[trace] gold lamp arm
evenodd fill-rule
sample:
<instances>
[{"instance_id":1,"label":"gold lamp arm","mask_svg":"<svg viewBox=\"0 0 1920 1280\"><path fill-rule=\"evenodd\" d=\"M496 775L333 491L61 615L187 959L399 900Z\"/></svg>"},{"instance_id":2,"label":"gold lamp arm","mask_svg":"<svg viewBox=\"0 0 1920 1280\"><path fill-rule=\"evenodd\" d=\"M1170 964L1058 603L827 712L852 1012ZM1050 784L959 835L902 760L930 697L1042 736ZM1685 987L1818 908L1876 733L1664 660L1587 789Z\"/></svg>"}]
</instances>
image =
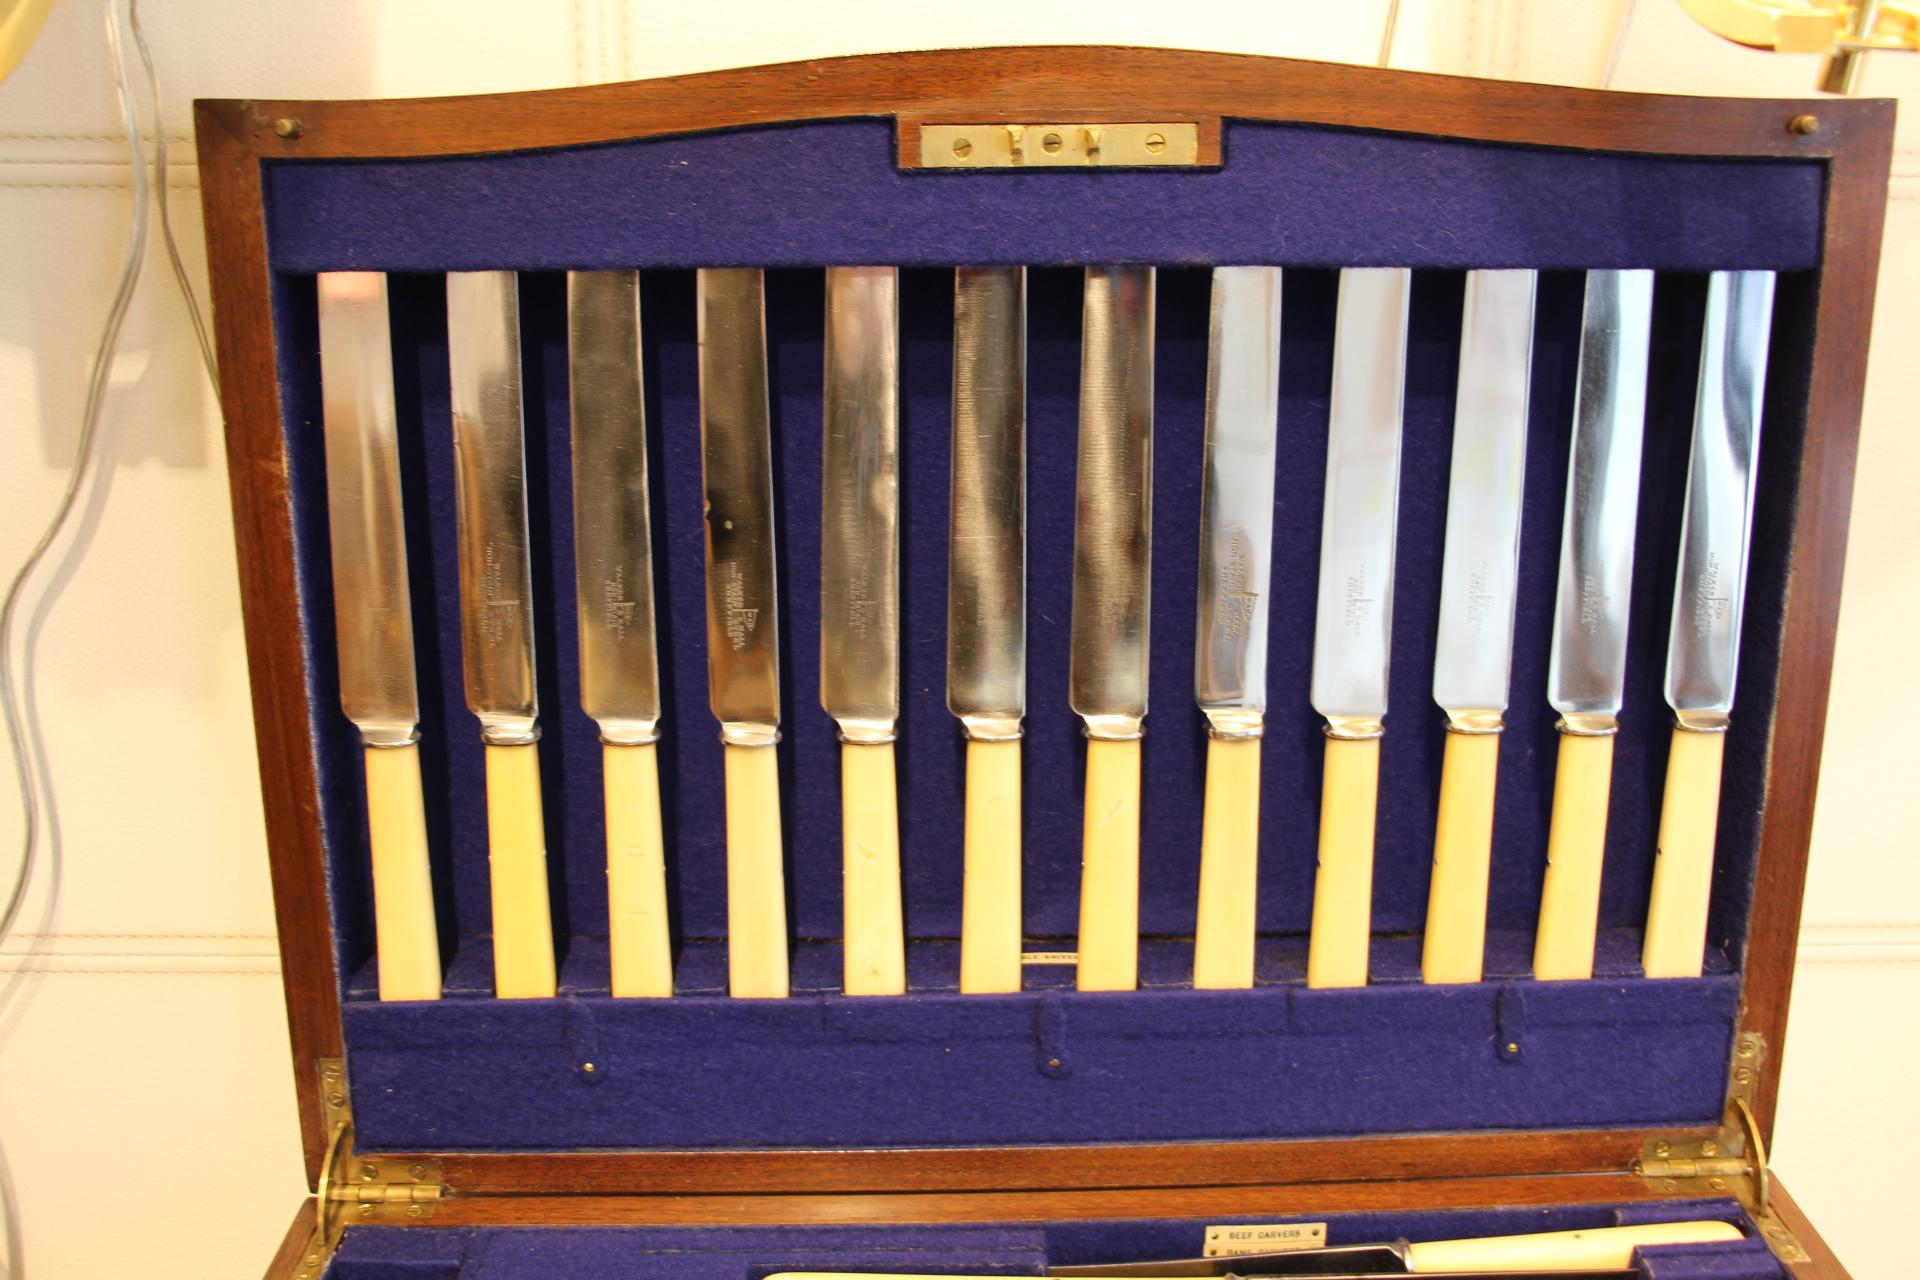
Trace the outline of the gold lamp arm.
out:
<instances>
[{"instance_id":1,"label":"gold lamp arm","mask_svg":"<svg viewBox=\"0 0 1920 1280\"><path fill-rule=\"evenodd\" d=\"M0 81L5 80L24 58L40 32L52 4L52 0L0 0Z\"/></svg>"},{"instance_id":2,"label":"gold lamp arm","mask_svg":"<svg viewBox=\"0 0 1920 1280\"><path fill-rule=\"evenodd\" d=\"M1682 8L1698 23L1727 40L1751 47L1785 53L1826 53L1819 88L1830 93L1847 94L1855 91L1865 53L1876 50L1912 52L1920 48L1920 12L1908 4L1874 0L1678 0Z\"/></svg>"}]
</instances>

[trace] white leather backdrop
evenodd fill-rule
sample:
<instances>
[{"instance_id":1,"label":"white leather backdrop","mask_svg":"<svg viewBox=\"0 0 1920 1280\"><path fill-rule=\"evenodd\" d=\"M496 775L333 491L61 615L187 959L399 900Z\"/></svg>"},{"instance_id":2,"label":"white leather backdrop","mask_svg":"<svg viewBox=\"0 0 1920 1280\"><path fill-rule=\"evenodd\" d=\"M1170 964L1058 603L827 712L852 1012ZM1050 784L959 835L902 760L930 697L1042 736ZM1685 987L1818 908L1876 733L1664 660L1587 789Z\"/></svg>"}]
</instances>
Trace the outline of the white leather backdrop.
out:
<instances>
[{"instance_id":1,"label":"white leather backdrop","mask_svg":"<svg viewBox=\"0 0 1920 1280\"><path fill-rule=\"evenodd\" d=\"M135 300L105 416L101 486L76 537L81 551L38 625L35 705L59 802L57 878L43 878L0 970L0 1152L19 1199L20 1278L257 1276L304 1193L268 887L220 430L180 300L156 250ZM1815 848L1775 1164L1862 1280L1911 1274L1910 1209L1920 1178L1895 1155L1920 1146L1910 1084L1920 1036L1920 799L1895 732L1920 721L1920 684L1910 653L1920 626L1920 508L1907 489L1920 464L1912 407L1920 397L1920 126L1905 124L1895 171ZM180 160L166 192L203 299L204 266L188 107L194 96L361 97L536 88L876 50L993 43L1110 42L1372 61L1385 4L1107 1L1093 10L980 0L961 7L722 0L668 7L610 0L148 0L143 12L168 97L165 127ZM76 434L90 358L118 270L129 195L98 0L59 0L41 43L0 90L0 567L11 573L54 505ZM1599 73L1620 0L1405 0L1396 65L1485 76L1590 84ZM1672 0L1641 0L1616 88L1754 95L1810 93L1813 61L1740 51L1695 28ZM1914 95L1920 62L1886 58L1867 70L1868 93ZM0 791L0 872L16 858L17 807L9 782Z\"/></svg>"}]
</instances>

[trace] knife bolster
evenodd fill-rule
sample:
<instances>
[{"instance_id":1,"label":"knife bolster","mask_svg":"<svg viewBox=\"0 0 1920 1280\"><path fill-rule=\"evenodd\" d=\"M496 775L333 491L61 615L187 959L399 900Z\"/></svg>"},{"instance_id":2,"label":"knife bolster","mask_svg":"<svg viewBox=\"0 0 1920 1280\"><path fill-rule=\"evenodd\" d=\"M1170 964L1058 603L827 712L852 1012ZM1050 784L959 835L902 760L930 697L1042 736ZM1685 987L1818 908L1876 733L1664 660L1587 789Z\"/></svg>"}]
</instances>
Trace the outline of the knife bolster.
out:
<instances>
[{"instance_id":1,"label":"knife bolster","mask_svg":"<svg viewBox=\"0 0 1920 1280\"><path fill-rule=\"evenodd\" d=\"M1423 979L1428 983L1474 983L1483 978L1486 918L1500 742L1499 729L1462 729L1450 720L1446 737L1422 964Z\"/></svg>"},{"instance_id":2,"label":"knife bolster","mask_svg":"<svg viewBox=\"0 0 1920 1280\"><path fill-rule=\"evenodd\" d=\"M1083 846L1083 874L1079 923L1077 986L1079 990L1134 990L1137 985L1139 902L1139 851L1141 740L1088 737L1087 746Z\"/></svg>"},{"instance_id":3,"label":"knife bolster","mask_svg":"<svg viewBox=\"0 0 1920 1280\"><path fill-rule=\"evenodd\" d=\"M1261 739L1257 736L1213 737L1209 740L1205 784L1199 893L1195 935L1193 986L1197 989L1250 988L1254 983L1259 835Z\"/></svg>"},{"instance_id":4,"label":"knife bolster","mask_svg":"<svg viewBox=\"0 0 1920 1280\"><path fill-rule=\"evenodd\" d=\"M616 997L665 997L674 994L656 748L652 743L624 744L608 742L603 745L603 776L607 845L611 994Z\"/></svg>"},{"instance_id":5,"label":"knife bolster","mask_svg":"<svg viewBox=\"0 0 1920 1280\"><path fill-rule=\"evenodd\" d=\"M1338 735L1330 724L1326 743L1317 873L1309 942L1308 987L1362 987L1367 984L1371 921L1371 892L1380 749L1380 737L1350 737Z\"/></svg>"},{"instance_id":6,"label":"knife bolster","mask_svg":"<svg viewBox=\"0 0 1920 1280\"><path fill-rule=\"evenodd\" d=\"M1701 974L1710 902L1725 735L1724 730L1692 728L1683 723L1675 726L1668 761L1642 961L1646 977L1695 977Z\"/></svg>"},{"instance_id":7,"label":"knife bolster","mask_svg":"<svg viewBox=\"0 0 1920 1280\"><path fill-rule=\"evenodd\" d=\"M442 976L418 748L410 741L397 746L367 745L365 758L379 990L381 1000L434 1000L442 995Z\"/></svg>"},{"instance_id":8,"label":"knife bolster","mask_svg":"<svg viewBox=\"0 0 1920 1280\"><path fill-rule=\"evenodd\" d=\"M493 940L496 996L500 998L550 998L556 994L556 963L553 940L538 749L535 744L503 745L489 743L485 747Z\"/></svg>"},{"instance_id":9,"label":"knife bolster","mask_svg":"<svg viewBox=\"0 0 1920 1280\"><path fill-rule=\"evenodd\" d=\"M843 821L843 992L849 996L905 994L906 988L904 928L902 910L898 807L893 743L846 741L841 746L841 778Z\"/></svg>"},{"instance_id":10,"label":"knife bolster","mask_svg":"<svg viewBox=\"0 0 1920 1280\"><path fill-rule=\"evenodd\" d=\"M771 742L752 746L729 740L724 747L727 851L729 994L745 998L781 998L790 992L783 844L777 750Z\"/></svg>"},{"instance_id":11,"label":"knife bolster","mask_svg":"<svg viewBox=\"0 0 1920 1280\"><path fill-rule=\"evenodd\" d=\"M968 740L966 750L966 781L960 989L962 993L1004 993L1022 990L1022 749L1018 737L1010 740Z\"/></svg>"},{"instance_id":12,"label":"knife bolster","mask_svg":"<svg viewBox=\"0 0 1920 1280\"><path fill-rule=\"evenodd\" d=\"M1577 722L1571 715L1561 722L1546 867L1534 956L1534 975L1540 980L1584 980L1592 977L1609 806L1614 739L1611 717L1605 717L1606 732L1594 731L1600 717Z\"/></svg>"}]
</instances>

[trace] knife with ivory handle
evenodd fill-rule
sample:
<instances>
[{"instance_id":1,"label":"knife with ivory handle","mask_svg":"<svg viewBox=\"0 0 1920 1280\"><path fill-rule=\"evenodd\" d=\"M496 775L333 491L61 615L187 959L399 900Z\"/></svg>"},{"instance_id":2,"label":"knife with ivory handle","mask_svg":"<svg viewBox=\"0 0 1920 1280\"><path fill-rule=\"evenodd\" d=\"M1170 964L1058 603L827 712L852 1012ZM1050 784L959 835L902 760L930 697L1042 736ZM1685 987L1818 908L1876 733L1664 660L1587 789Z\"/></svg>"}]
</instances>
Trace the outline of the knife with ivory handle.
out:
<instances>
[{"instance_id":1,"label":"knife with ivory handle","mask_svg":"<svg viewBox=\"0 0 1920 1280\"><path fill-rule=\"evenodd\" d=\"M1365 986L1368 978L1372 875L1380 745L1387 699L1398 482L1411 274L1406 268L1348 269L1340 272L1311 690L1312 707L1327 720L1324 780L1307 977L1309 987Z\"/></svg>"},{"instance_id":2,"label":"knife with ivory handle","mask_svg":"<svg viewBox=\"0 0 1920 1280\"><path fill-rule=\"evenodd\" d=\"M1534 955L1534 976L1551 981L1592 977L1608 814L1613 748L1622 701L1646 396L1654 279L1650 270L1588 272L1549 676L1549 702L1560 714L1558 755L1545 878Z\"/></svg>"},{"instance_id":3,"label":"knife with ivory handle","mask_svg":"<svg viewBox=\"0 0 1920 1280\"><path fill-rule=\"evenodd\" d=\"M1702 970L1716 834L1723 749L1733 699L1753 516L1756 470L1775 278L1771 271L1714 272L1710 280L1666 678L1666 698L1675 715L1642 961L1647 977L1698 976Z\"/></svg>"},{"instance_id":4,"label":"knife with ivory handle","mask_svg":"<svg viewBox=\"0 0 1920 1280\"><path fill-rule=\"evenodd\" d=\"M398 436L386 277L378 273L320 273L317 287L330 542L342 708L359 730L364 748L379 990L382 1000L439 999L442 979L418 748L418 702L398 456Z\"/></svg>"},{"instance_id":5,"label":"knife with ivory handle","mask_svg":"<svg viewBox=\"0 0 1920 1280\"><path fill-rule=\"evenodd\" d=\"M1745 1238L1738 1225L1713 1219L1447 1240L1350 1245L1267 1254L1049 1267L1045 1275L1093 1280L1183 1280L1190 1277L1238 1277L1243 1280L1288 1276L1313 1276L1325 1280L1347 1280L1400 1275L1471 1277L1481 1280L1534 1275L1632 1277L1643 1273L1632 1268L1635 1251L1643 1247L1735 1242ZM853 1280L860 1273L790 1272L773 1274L767 1280ZM906 1275L866 1275L860 1280L914 1280Z\"/></svg>"},{"instance_id":6,"label":"knife with ivory handle","mask_svg":"<svg viewBox=\"0 0 1920 1280\"><path fill-rule=\"evenodd\" d=\"M1025 269L961 267L955 271L953 427L948 615L947 700L967 739L960 989L964 993L1017 992L1022 986L1021 742L1026 693L1025 504Z\"/></svg>"},{"instance_id":7,"label":"knife with ivory handle","mask_svg":"<svg viewBox=\"0 0 1920 1280\"><path fill-rule=\"evenodd\" d=\"M1446 737L1422 963L1423 978L1428 983L1468 983L1481 981L1500 736L1508 695L1516 594L1536 276L1531 270L1480 270L1467 273L1445 538L1433 694L1446 716Z\"/></svg>"},{"instance_id":8,"label":"knife with ivory handle","mask_svg":"<svg viewBox=\"0 0 1920 1280\"><path fill-rule=\"evenodd\" d=\"M498 998L552 997L556 984L540 773L525 467L517 276L512 272L452 272L447 275L448 334L456 481L463 668L467 704L479 719L485 748L495 989Z\"/></svg>"},{"instance_id":9,"label":"knife with ivory handle","mask_svg":"<svg viewBox=\"0 0 1920 1280\"><path fill-rule=\"evenodd\" d=\"M844 993L848 995L905 994L906 975L894 745L899 708L898 605L898 280L893 267L829 267L826 272L820 647L822 706L836 722L842 747Z\"/></svg>"},{"instance_id":10,"label":"knife with ivory handle","mask_svg":"<svg viewBox=\"0 0 1920 1280\"><path fill-rule=\"evenodd\" d=\"M786 997L790 986L777 750L780 710L776 560L763 274L758 268L701 268L696 279L706 558L706 618L710 705L721 726L725 765L728 907L729 992L738 998Z\"/></svg>"},{"instance_id":11,"label":"knife with ivory handle","mask_svg":"<svg viewBox=\"0 0 1920 1280\"><path fill-rule=\"evenodd\" d=\"M1266 690L1267 627L1277 443L1282 276L1279 267L1240 266L1213 270L1203 472L1195 684L1197 703L1207 718L1209 734L1193 976L1195 989L1251 988L1254 979L1260 796L1260 760Z\"/></svg>"},{"instance_id":12,"label":"knife with ivory handle","mask_svg":"<svg viewBox=\"0 0 1920 1280\"><path fill-rule=\"evenodd\" d=\"M1147 706L1152 472L1153 357L1155 273L1151 267L1090 267L1085 272L1069 693L1070 707L1084 720L1087 749L1077 980L1079 990L1132 990L1137 986L1141 739Z\"/></svg>"},{"instance_id":13,"label":"knife with ivory handle","mask_svg":"<svg viewBox=\"0 0 1920 1280\"><path fill-rule=\"evenodd\" d=\"M606 832L611 994L617 997L666 997L673 989L656 745L661 714L655 633L645 417L643 399L639 276L635 271L571 271L568 276L568 337L574 513L574 542L582 707L601 731Z\"/></svg>"}]
</instances>

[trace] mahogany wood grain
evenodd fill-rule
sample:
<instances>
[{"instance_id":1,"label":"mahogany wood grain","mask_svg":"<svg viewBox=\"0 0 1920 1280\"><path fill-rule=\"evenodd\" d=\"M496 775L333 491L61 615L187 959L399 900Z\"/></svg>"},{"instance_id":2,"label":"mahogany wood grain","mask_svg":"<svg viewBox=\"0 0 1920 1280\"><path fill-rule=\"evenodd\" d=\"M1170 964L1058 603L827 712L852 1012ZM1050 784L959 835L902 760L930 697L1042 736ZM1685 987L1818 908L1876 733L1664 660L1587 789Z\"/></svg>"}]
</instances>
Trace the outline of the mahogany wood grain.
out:
<instances>
[{"instance_id":1,"label":"mahogany wood grain","mask_svg":"<svg viewBox=\"0 0 1920 1280\"><path fill-rule=\"evenodd\" d=\"M1619 1131L1565 1131L1274 1142L835 1151L433 1153L449 1185L459 1191L511 1190L516 1194L691 1194L719 1189L749 1194L1085 1190L1156 1186L1214 1187L1290 1183L1314 1186L1357 1180L1496 1176L1543 1169L1626 1170L1641 1153L1641 1136ZM1673 1131L1707 1137L1713 1130Z\"/></svg>"},{"instance_id":2,"label":"mahogany wood grain","mask_svg":"<svg viewBox=\"0 0 1920 1280\"><path fill-rule=\"evenodd\" d=\"M1541 146L1671 154L1818 159L1827 163L1823 269L1808 290L1816 324L1800 489L1741 1023L1769 1040L1755 1108L1771 1131L1830 673L1893 116L1891 102L1729 100L1603 92L1224 54L1098 47L983 49L872 55L534 93L366 102L203 101L195 104L231 482L268 833L308 1173L315 1177L325 1139L312 1064L340 1052L339 985L327 912L307 676L297 616L287 474L274 363L260 171L263 159L427 156L552 147L800 119L894 116L912 162L920 123L1010 120L1196 120L1214 159L1222 118L1255 118ZM1125 1168L1140 1186L1199 1187L1206 1184L1623 1170L1649 1134L1626 1129L1601 1133L1491 1134L1252 1144L902 1152L596 1153L449 1157L456 1186L507 1193L581 1186L713 1192L1102 1186L1101 1168ZM1789 128L1802 115L1818 120L1811 133Z\"/></svg>"},{"instance_id":3,"label":"mahogany wood grain","mask_svg":"<svg viewBox=\"0 0 1920 1280\"><path fill-rule=\"evenodd\" d=\"M1776 1181L1772 1187L1769 1204L1809 1256L1808 1261L1794 1265L1791 1269L1796 1280L1850 1280L1850 1274L1827 1243L1783 1186Z\"/></svg>"},{"instance_id":4,"label":"mahogany wood grain","mask_svg":"<svg viewBox=\"0 0 1920 1280\"><path fill-rule=\"evenodd\" d=\"M264 1280L287 1280L295 1274L301 1263L306 1246L313 1232L317 1202L310 1197L302 1203L266 1270Z\"/></svg>"}]
</instances>

